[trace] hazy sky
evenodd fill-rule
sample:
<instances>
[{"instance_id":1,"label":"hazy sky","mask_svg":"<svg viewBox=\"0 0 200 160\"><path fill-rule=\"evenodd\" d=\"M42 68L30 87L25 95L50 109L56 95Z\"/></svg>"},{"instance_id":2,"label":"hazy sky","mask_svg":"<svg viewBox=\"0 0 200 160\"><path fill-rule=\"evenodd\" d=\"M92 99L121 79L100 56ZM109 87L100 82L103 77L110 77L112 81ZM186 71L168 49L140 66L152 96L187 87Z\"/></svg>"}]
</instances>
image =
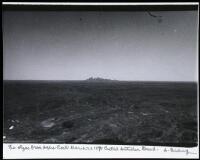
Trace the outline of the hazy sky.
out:
<instances>
[{"instance_id":1,"label":"hazy sky","mask_svg":"<svg viewBox=\"0 0 200 160\"><path fill-rule=\"evenodd\" d=\"M92 76L106 78L122 80L135 80L178 81L197 81L197 27L198 11L176 11L150 12L163 17L161 21L151 16L146 12L87 12L59 11L61 12L51 11L14 11L7 11L3 13L3 58L4 79L16 80L82 80Z\"/></svg>"}]
</instances>

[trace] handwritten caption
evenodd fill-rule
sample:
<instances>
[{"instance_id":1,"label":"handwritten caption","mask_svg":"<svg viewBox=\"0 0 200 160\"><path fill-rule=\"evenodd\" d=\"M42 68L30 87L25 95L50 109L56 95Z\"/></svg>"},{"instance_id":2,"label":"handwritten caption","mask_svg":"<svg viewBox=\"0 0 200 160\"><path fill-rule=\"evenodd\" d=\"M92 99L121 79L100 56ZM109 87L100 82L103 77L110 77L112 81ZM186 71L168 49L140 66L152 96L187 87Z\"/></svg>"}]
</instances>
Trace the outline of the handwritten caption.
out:
<instances>
[{"instance_id":1,"label":"handwritten caption","mask_svg":"<svg viewBox=\"0 0 200 160\"><path fill-rule=\"evenodd\" d=\"M9 144L8 146L8 150L11 151L15 150L23 152L32 151L36 151L40 150L45 151L57 151L55 150L70 151L74 150L79 151L96 151L100 152L104 151L113 152L153 152L160 152L167 153L165 152L177 153L181 153L185 155L193 155L198 153L190 151L188 148L184 148L166 147L146 146L118 146L100 145L91 146L89 145L68 145L58 144L53 145L45 144L39 144L41 145L35 144L25 145L21 144L17 145Z\"/></svg>"}]
</instances>

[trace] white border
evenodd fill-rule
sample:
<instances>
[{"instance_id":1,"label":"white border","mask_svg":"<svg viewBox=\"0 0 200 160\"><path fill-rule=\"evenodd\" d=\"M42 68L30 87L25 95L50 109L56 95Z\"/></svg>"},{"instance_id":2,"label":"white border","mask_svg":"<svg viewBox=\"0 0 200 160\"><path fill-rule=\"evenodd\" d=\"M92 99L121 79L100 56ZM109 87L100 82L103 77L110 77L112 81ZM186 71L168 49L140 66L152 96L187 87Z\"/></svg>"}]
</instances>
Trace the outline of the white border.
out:
<instances>
[{"instance_id":1,"label":"white border","mask_svg":"<svg viewBox=\"0 0 200 160\"><path fill-rule=\"evenodd\" d=\"M200 139L199 132L199 3L198 5L198 10L197 19L198 17L197 22L197 47L196 45L197 49L196 47L197 51L197 122L198 120L197 125L198 125L197 130L198 145L198 151L199 149L199 137Z\"/></svg>"},{"instance_id":2,"label":"white border","mask_svg":"<svg viewBox=\"0 0 200 160\"><path fill-rule=\"evenodd\" d=\"M93 151L71 150L66 151L64 150L57 150L53 151L43 150L35 150L24 152L20 150L16 150L12 151L7 148L9 144L5 143L3 145L3 158L13 159L36 158L185 158L189 159L194 158L199 158L199 133L198 136L198 147L172 147L158 146L154 146L159 150L155 153L143 151L139 152L125 152L117 151L109 152L103 149L101 152ZM85 6L99 6L97 5L106 6L128 6L144 5L148 6L157 5L172 5L170 6L179 5L198 5L198 12L199 10L199 2L181 2L159 3L149 3L145 2L137 3L100 3L94 3L86 2L82 3L78 2L26 2L2 2L3 5L22 5L49 6L78 6L80 5ZM166 152L168 153L163 152L163 148L185 149L198 154L191 155L187 155L184 153L176 153ZM199 132L199 77L199 73L197 68L197 76L198 74L197 81L197 104L198 134ZM26 146L37 145L41 146L45 145L54 146L59 145L57 144L20 144L14 143L11 145L17 146L22 145ZM91 146L100 146L104 147L107 145L90 145L86 144L82 145L78 144L75 146L86 146L84 147ZM199 59L199 49L198 45L199 39L199 35L197 38L197 56ZM199 33L199 11L198 14L198 23L197 21L198 28L197 33ZM114 147L127 146L125 145L108 145ZM59 144L63 146L74 146L71 144ZM129 145L129 147L139 147L143 147L141 146ZM199 62L197 58L197 66L198 68Z\"/></svg>"},{"instance_id":3,"label":"white border","mask_svg":"<svg viewBox=\"0 0 200 160\"><path fill-rule=\"evenodd\" d=\"M73 5L77 6L78 5L95 6L99 5L108 6L120 6L129 5L133 6L138 5L197 5L200 3L196 2L187 2L183 3L185 2L177 3L179 2L169 3L144 3L146 2L142 3L122 3L124 2L120 3L107 3L101 2L97 3L83 2L85 3L75 2L4 2L1 4L6 5Z\"/></svg>"},{"instance_id":4,"label":"white border","mask_svg":"<svg viewBox=\"0 0 200 160\"><path fill-rule=\"evenodd\" d=\"M27 159L34 158L186 158L188 159L199 158L198 149L197 147L185 148L187 147L176 147L154 146L148 146L126 145L104 145L82 144L84 145L78 144L3 144L3 158L12 159L23 158ZM129 147L129 151L127 150L121 150L121 146L122 148ZM14 147L16 148L12 150L9 149L9 145L12 145L12 149ZM35 148L30 146L36 146L41 148L39 149L33 149ZM23 151L22 146L28 148L30 148ZM50 147L52 148L54 147L58 149L51 149L46 147ZM150 151L145 150L148 148L149 149L154 149ZM77 147L84 148L86 149L77 149ZM172 147L173 151L170 151ZM176 150L178 152L173 152Z\"/></svg>"}]
</instances>

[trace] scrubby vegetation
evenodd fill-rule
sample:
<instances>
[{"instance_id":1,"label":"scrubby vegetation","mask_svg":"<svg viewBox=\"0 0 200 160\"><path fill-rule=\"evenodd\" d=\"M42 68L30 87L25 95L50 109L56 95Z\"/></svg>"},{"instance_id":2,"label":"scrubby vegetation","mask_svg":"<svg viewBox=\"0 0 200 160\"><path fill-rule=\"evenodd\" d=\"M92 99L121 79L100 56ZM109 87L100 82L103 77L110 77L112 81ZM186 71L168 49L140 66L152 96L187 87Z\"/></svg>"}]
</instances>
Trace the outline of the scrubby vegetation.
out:
<instances>
[{"instance_id":1,"label":"scrubby vegetation","mask_svg":"<svg viewBox=\"0 0 200 160\"><path fill-rule=\"evenodd\" d=\"M168 83L126 82L114 81L111 83L104 82L88 83L88 81L4 81L4 142L61 143L84 143L107 144L133 144L156 145L193 146L197 145L197 85L194 83Z\"/></svg>"}]
</instances>

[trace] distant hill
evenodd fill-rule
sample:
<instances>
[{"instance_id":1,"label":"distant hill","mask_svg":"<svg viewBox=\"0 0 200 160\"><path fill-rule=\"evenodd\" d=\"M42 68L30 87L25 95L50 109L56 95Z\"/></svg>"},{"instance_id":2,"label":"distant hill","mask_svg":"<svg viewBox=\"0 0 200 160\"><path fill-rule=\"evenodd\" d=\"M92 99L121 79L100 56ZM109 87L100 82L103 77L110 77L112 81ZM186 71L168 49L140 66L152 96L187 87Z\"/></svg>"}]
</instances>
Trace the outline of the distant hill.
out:
<instances>
[{"instance_id":1,"label":"distant hill","mask_svg":"<svg viewBox=\"0 0 200 160\"><path fill-rule=\"evenodd\" d=\"M106 79L98 77L91 77L87 79L86 80L86 81L93 82L109 82L118 81L116 80Z\"/></svg>"}]
</instances>

